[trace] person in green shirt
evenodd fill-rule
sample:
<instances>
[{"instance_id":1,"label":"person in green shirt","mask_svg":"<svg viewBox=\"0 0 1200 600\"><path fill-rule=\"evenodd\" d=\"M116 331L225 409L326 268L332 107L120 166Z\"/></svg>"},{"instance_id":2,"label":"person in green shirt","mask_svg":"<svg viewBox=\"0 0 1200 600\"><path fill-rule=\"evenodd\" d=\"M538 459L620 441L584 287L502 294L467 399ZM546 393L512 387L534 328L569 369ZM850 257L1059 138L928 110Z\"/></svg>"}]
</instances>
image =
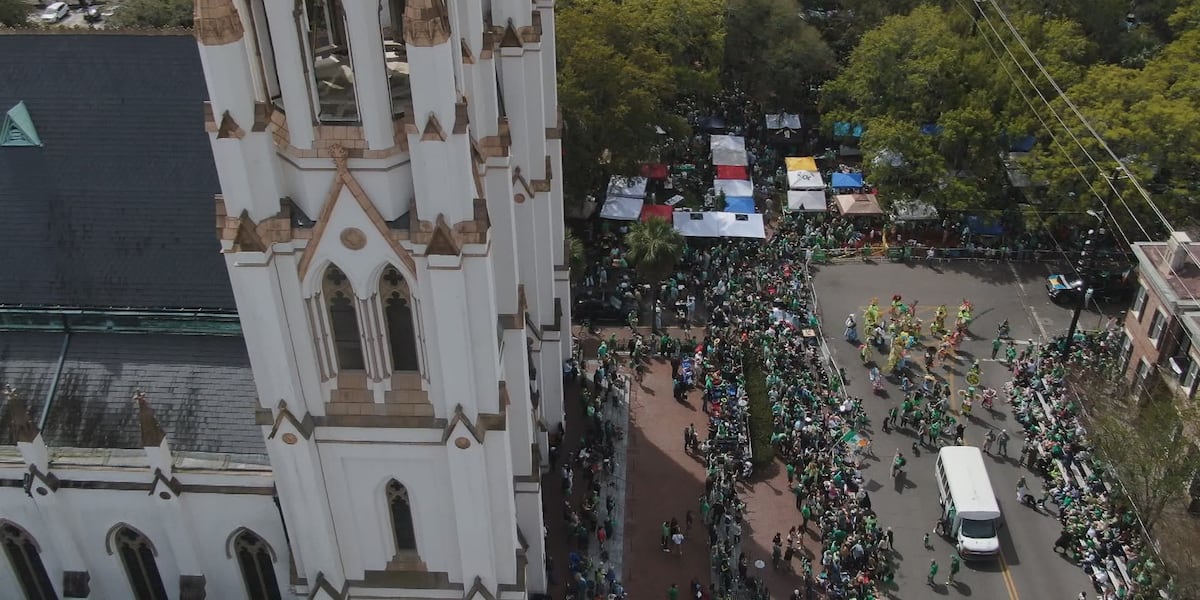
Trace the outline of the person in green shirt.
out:
<instances>
[{"instance_id":1,"label":"person in green shirt","mask_svg":"<svg viewBox=\"0 0 1200 600\"><path fill-rule=\"evenodd\" d=\"M788 462L785 467L787 475L788 484L790 485L794 481L795 473L795 468L794 463Z\"/></svg>"},{"instance_id":2,"label":"person in green shirt","mask_svg":"<svg viewBox=\"0 0 1200 600\"><path fill-rule=\"evenodd\" d=\"M956 555L951 555L949 574L945 585L953 585L955 577L959 571L961 566L959 557Z\"/></svg>"},{"instance_id":3,"label":"person in green shirt","mask_svg":"<svg viewBox=\"0 0 1200 600\"><path fill-rule=\"evenodd\" d=\"M668 600L678 600L679 590L677 584L673 584L668 588L667 592Z\"/></svg>"},{"instance_id":4,"label":"person in green shirt","mask_svg":"<svg viewBox=\"0 0 1200 600\"><path fill-rule=\"evenodd\" d=\"M930 559L929 573L927 581L931 586L934 582L934 579L938 571L938 565L935 559Z\"/></svg>"}]
</instances>

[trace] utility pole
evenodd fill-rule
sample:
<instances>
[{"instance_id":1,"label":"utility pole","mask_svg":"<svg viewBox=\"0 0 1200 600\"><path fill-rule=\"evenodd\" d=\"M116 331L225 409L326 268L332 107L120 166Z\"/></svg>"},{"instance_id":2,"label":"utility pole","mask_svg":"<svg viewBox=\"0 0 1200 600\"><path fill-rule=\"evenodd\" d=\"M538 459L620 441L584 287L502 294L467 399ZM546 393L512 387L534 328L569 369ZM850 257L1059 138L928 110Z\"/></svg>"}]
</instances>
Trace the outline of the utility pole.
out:
<instances>
[{"instance_id":1,"label":"utility pole","mask_svg":"<svg viewBox=\"0 0 1200 600\"><path fill-rule=\"evenodd\" d=\"M1104 234L1104 228L1089 229L1078 263L1081 280L1081 287L1078 301L1074 310L1064 347L1064 359L1069 356L1074 344L1074 338L1080 317L1089 297L1088 291L1091 285L1091 278L1092 262L1096 251L1095 246L1098 237Z\"/></svg>"}]
</instances>

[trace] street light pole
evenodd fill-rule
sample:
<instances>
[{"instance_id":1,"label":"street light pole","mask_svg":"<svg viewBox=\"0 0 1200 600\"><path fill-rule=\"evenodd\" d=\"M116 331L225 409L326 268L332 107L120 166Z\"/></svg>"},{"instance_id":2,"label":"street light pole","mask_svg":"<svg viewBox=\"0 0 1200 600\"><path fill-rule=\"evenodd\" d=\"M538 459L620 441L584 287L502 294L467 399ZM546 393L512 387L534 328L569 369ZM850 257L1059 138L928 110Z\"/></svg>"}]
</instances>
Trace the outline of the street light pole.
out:
<instances>
[{"instance_id":1,"label":"street light pole","mask_svg":"<svg viewBox=\"0 0 1200 600\"><path fill-rule=\"evenodd\" d=\"M1090 281L1091 260L1098 231L1097 229L1089 229L1078 264L1081 283L1081 287L1078 301L1074 309L1066 340L1064 346L1064 358L1069 356L1075 341L1074 337L1081 314L1086 305L1091 282ZM1092 210L1088 212L1100 219ZM1100 228L1099 233L1104 231Z\"/></svg>"}]
</instances>

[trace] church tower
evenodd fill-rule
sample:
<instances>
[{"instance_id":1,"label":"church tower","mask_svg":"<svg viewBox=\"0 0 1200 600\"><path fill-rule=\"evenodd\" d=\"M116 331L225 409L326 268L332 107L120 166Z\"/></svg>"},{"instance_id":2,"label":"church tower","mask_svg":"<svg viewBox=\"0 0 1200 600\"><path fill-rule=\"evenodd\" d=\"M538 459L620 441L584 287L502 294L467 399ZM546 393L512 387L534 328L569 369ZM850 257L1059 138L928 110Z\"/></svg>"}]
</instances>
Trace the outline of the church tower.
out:
<instances>
[{"instance_id":1,"label":"church tower","mask_svg":"<svg viewBox=\"0 0 1200 600\"><path fill-rule=\"evenodd\" d=\"M570 306L563 232L560 132L555 85L553 0L196 0L195 28L210 96L204 112L223 192L216 199L217 224L261 401L257 416L266 440L291 551L294 595L321 599L439 597L521 598L546 589L540 476L547 449L547 433L563 421L562 361L571 355Z\"/></svg>"}]
</instances>

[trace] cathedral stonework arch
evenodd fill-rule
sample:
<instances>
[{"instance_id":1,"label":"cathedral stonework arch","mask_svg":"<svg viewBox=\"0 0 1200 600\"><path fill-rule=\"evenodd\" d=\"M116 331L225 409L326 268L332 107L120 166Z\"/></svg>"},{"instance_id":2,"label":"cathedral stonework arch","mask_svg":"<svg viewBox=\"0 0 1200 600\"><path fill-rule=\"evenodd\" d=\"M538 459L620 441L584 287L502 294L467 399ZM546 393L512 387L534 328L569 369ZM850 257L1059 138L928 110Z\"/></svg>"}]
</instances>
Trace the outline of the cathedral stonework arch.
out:
<instances>
[{"instance_id":1,"label":"cathedral stonework arch","mask_svg":"<svg viewBox=\"0 0 1200 600\"><path fill-rule=\"evenodd\" d=\"M378 285L391 362L390 367L393 372L420 372L420 350L419 321L414 293L403 274L394 266L384 268L378 281Z\"/></svg>"},{"instance_id":2,"label":"cathedral stonework arch","mask_svg":"<svg viewBox=\"0 0 1200 600\"><path fill-rule=\"evenodd\" d=\"M328 321L334 361L338 371L361 371L366 369L366 357L364 351L358 299L348 276L335 264L329 263L321 273L321 299Z\"/></svg>"}]
</instances>

